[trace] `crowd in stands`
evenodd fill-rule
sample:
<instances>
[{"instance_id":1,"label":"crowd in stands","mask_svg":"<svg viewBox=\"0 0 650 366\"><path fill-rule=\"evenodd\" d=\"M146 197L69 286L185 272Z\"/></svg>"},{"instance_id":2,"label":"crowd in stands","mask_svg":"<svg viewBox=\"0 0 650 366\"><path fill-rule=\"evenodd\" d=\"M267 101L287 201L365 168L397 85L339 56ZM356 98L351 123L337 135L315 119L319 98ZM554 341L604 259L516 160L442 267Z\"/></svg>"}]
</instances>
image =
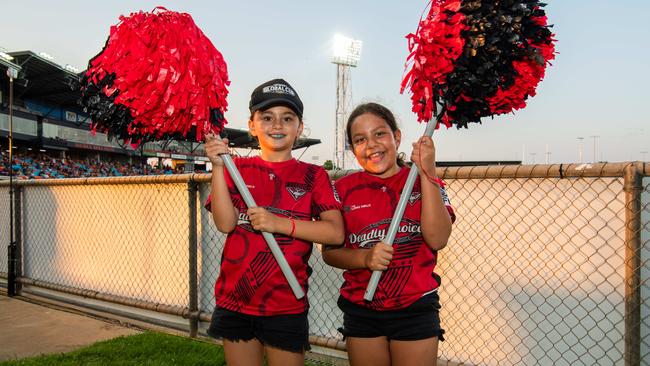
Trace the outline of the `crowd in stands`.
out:
<instances>
[{"instance_id":1,"label":"crowd in stands","mask_svg":"<svg viewBox=\"0 0 650 366\"><path fill-rule=\"evenodd\" d=\"M170 167L157 168L144 164L132 164L127 162L111 161L97 161L93 159L88 159L78 160L67 158L57 158L49 156L45 154L19 155L13 156L13 161L10 165L8 154L3 154L0 169L0 176L9 176L9 170L11 165L13 167L14 177L18 179L74 178L85 177L133 176L136 175L155 175L183 173L181 168L175 170Z\"/></svg>"}]
</instances>

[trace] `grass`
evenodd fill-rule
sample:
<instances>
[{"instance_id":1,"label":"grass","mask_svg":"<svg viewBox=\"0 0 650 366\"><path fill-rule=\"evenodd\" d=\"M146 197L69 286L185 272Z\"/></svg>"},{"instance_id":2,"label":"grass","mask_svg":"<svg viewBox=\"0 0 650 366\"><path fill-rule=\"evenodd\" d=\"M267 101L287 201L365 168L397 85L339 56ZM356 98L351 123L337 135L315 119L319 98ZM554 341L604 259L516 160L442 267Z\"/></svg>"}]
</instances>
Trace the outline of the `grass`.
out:
<instances>
[{"instance_id":1,"label":"grass","mask_svg":"<svg viewBox=\"0 0 650 366\"><path fill-rule=\"evenodd\" d=\"M88 347L67 353L41 356L12 361L0 362L0 366L32 366L37 365L68 366L141 365L151 366L182 365L200 365L221 366L226 365L222 347L213 343L177 336L152 332L146 332L140 334L122 337L96 343ZM314 364L307 362L305 366L313 366Z\"/></svg>"},{"instance_id":2,"label":"grass","mask_svg":"<svg viewBox=\"0 0 650 366\"><path fill-rule=\"evenodd\" d=\"M161 333L146 332L136 335L116 338L111 340L96 343L88 347L75 351L62 354L42 356L0 363L1 366L15 366L49 365L60 366L85 365L89 366L110 365L162 365L225 365L223 348L215 344Z\"/></svg>"}]
</instances>

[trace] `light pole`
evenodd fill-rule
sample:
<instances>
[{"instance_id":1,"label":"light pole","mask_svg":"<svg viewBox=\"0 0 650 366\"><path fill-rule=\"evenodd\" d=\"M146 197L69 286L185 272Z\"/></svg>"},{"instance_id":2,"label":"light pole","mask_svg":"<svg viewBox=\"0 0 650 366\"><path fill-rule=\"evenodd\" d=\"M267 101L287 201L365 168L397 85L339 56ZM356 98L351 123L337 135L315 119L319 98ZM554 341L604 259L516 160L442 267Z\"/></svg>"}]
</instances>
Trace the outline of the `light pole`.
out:
<instances>
[{"instance_id":1,"label":"light pole","mask_svg":"<svg viewBox=\"0 0 650 366\"><path fill-rule=\"evenodd\" d=\"M583 143L584 137L577 137L578 143L578 149L579 161L577 161L581 164L583 161Z\"/></svg>"},{"instance_id":2,"label":"light pole","mask_svg":"<svg viewBox=\"0 0 650 366\"><path fill-rule=\"evenodd\" d=\"M597 135L594 135L589 137L593 138L593 163L596 163L597 158L596 155L596 149L597 139L601 136Z\"/></svg>"},{"instance_id":3,"label":"light pole","mask_svg":"<svg viewBox=\"0 0 650 366\"><path fill-rule=\"evenodd\" d=\"M10 198L9 202L10 210L10 241L8 247L8 285L7 290L9 296L16 296L16 266L17 264L15 258L16 250L16 246L14 228L14 224L15 214L14 210L15 206L14 198L13 171L13 89L14 79L17 78L18 70L12 67L8 67L7 71L7 75L9 78L9 136L9 171L10 187L9 192Z\"/></svg>"},{"instance_id":4,"label":"light pole","mask_svg":"<svg viewBox=\"0 0 650 366\"><path fill-rule=\"evenodd\" d=\"M345 129L345 125L348 112L348 107L351 101L350 78L350 67L356 67L360 59L362 43L360 40L354 40L338 34L334 38L334 55L331 62L337 65L337 94L336 117L336 132L334 162L337 169L345 169L345 152L346 148Z\"/></svg>"}]
</instances>

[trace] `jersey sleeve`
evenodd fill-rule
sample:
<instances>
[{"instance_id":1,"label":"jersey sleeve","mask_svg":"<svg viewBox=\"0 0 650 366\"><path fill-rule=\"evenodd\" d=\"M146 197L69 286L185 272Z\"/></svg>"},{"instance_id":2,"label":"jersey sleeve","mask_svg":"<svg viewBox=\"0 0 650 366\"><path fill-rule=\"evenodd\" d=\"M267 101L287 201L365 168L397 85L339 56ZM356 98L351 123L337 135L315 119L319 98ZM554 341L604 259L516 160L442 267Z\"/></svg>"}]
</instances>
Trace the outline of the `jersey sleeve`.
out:
<instances>
[{"instance_id":1,"label":"jersey sleeve","mask_svg":"<svg viewBox=\"0 0 650 366\"><path fill-rule=\"evenodd\" d=\"M437 178L435 178L435 180L438 184L440 188L440 193L444 204L450 216L452 223L454 223L456 219L456 217L455 212L451 203L445 187L446 187L446 184L441 179Z\"/></svg>"},{"instance_id":2,"label":"jersey sleeve","mask_svg":"<svg viewBox=\"0 0 650 366\"><path fill-rule=\"evenodd\" d=\"M341 203L337 193L326 171L321 166L316 174L313 191L312 200L312 217L317 218L323 212L331 210L341 210Z\"/></svg>"},{"instance_id":3,"label":"jersey sleeve","mask_svg":"<svg viewBox=\"0 0 650 366\"><path fill-rule=\"evenodd\" d=\"M209 211L211 212L211 205L212 199L211 194L209 194L207 199L204 205L204 208Z\"/></svg>"}]
</instances>

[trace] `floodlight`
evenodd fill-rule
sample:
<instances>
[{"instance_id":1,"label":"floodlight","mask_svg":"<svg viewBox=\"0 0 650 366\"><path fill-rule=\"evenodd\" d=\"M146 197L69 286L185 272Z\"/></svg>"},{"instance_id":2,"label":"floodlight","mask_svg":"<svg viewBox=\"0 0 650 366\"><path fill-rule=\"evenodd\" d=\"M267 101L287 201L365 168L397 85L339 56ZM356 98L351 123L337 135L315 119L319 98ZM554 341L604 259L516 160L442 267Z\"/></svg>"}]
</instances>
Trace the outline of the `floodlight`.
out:
<instances>
[{"instance_id":1,"label":"floodlight","mask_svg":"<svg viewBox=\"0 0 650 366\"><path fill-rule=\"evenodd\" d=\"M0 51L0 58L1 58L7 61L11 61L15 58L10 55L2 51Z\"/></svg>"},{"instance_id":2,"label":"floodlight","mask_svg":"<svg viewBox=\"0 0 650 366\"><path fill-rule=\"evenodd\" d=\"M52 56L44 52L39 52L38 55L42 58L51 61L55 60L54 59Z\"/></svg>"},{"instance_id":3,"label":"floodlight","mask_svg":"<svg viewBox=\"0 0 650 366\"><path fill-rule=\"evenodd\" d=\"M80 70L72 65L66 64L64 67L65 70L75 73L79 73Z\"/></svg>"},{"instance_id":4,"label":"floodlight","mask_svg":"<svg viewBox=\"0 0 650 366\"><path fill-rule=\"evenodd\" d=\"M339 34L335 34L333 42L333 47L334 55L332 59L332 63L356 67L360 59L362 45L362 41L349 38Z\"/></svg>"}]
</instances>

